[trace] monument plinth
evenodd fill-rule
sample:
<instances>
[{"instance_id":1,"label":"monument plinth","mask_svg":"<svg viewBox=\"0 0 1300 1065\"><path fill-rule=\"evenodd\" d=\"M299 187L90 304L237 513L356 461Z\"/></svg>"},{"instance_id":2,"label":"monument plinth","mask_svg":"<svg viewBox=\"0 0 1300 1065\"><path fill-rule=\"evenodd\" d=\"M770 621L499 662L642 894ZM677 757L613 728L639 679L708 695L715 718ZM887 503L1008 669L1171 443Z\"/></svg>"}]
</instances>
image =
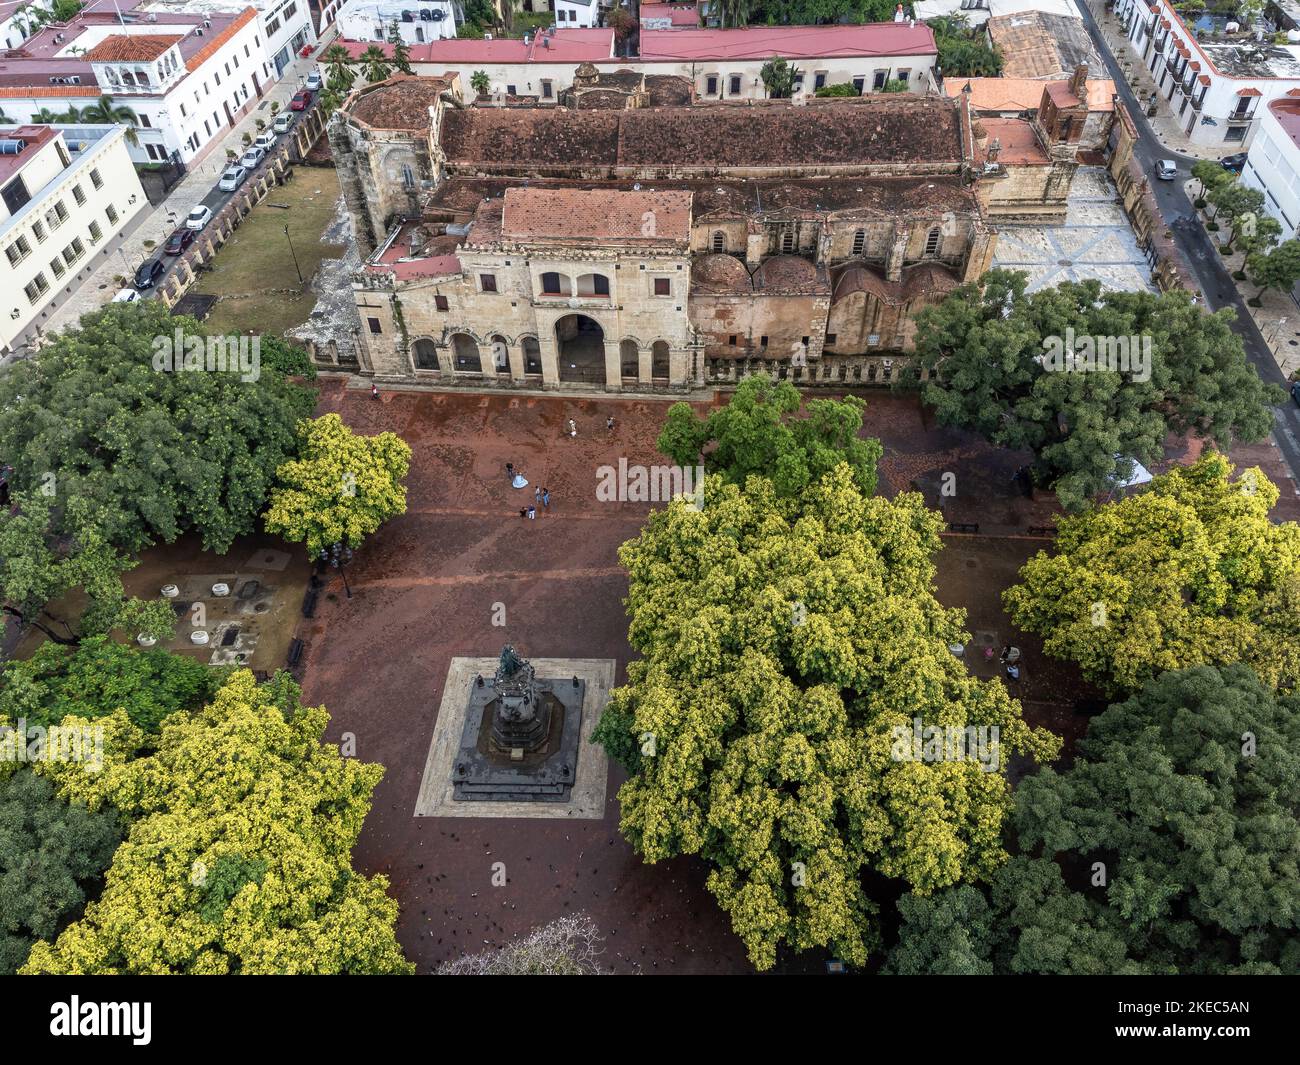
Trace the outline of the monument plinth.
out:
<instances>
[{"instance_id":1,"label":"monument plinth","mask_svg":"<svg viewBox=\"0 0 1300 1065\"><path fill-rule=\"evenodd\" d=\"M468 705L458 751L452 767L454 801L566 801L575 781L586 683L574 676L567 679L538 678L532 665L518 655L512 645L503 649L494 678L489 683L477 675L468 696Z\"/></svg>"}]
</instances>

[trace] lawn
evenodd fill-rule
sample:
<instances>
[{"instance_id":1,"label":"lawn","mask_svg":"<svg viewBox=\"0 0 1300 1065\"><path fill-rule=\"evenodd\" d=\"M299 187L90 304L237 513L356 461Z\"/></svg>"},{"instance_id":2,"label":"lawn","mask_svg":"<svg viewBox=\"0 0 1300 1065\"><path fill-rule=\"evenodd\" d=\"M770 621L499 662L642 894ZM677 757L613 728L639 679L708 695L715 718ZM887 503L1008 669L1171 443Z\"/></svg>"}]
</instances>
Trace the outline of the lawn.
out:
<instances>
[{"instance_id":1,"label":"lawn","mask_svg":"<svg viewBox=\"0 0 1300 1065\"><path fill-rule=\"evenodd\" d=\"M334 217L340 185L332 168L296 167L294 180L273 190L265 200L255 208L214 259L210 270L202 275L192 291L219 297L207 322L216 331L279 335L306 321L317 300L309 285L323 259L341 256L341 246L320 243L321 236Z\"/></svg>"}]
</instances>

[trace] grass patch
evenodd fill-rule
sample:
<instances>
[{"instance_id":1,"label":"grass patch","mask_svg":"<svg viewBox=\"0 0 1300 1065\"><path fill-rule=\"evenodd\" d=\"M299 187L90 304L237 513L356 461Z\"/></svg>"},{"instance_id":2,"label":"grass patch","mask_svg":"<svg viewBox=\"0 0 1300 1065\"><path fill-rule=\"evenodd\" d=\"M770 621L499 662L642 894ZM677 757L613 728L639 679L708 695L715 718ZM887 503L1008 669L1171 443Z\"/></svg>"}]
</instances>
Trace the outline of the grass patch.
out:
<instances>
[{"instance_id":1,"label":"grass patch","mask_svg":"<svg viewBox=\"0 0 1300 1065\"><path fill-rule=\"evenodd\" d=\"M193 291L218 297L207 324L218 332L251 332L278 335L306 321L316 301L306 283L301 286L284 229L286 225L304 282L310 283L323 259L341 257L342 246L321 244L320 237L334 217L339 187L333 168L297 167L293 181L274 189L247 217L212 262L212 268L201 275Z\"/></svg>"}]
</instances>

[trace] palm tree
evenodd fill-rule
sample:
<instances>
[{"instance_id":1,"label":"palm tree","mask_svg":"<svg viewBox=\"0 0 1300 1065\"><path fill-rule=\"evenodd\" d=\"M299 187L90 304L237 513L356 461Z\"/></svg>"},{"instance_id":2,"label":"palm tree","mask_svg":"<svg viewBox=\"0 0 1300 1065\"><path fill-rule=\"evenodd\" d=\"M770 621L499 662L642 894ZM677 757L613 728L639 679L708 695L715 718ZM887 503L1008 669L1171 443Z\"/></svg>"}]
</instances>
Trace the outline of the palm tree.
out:
<instances>
[{"instance_id":1,"label":"palm tree","mask_svg":"<svg viewBox=\"0 0 1300 1065\"><path fill-rule=\"evenodd\" d=\"M752 12L752 0L717 0L715 7L719 14L722 28L743 28L747 26Z\"/></svg>"},{"instance_id":2,"label":"palm tree","mask_svg":"<svg viewBox=\"0 0 1300 1065\"><path fill-rule=\"evenodd\" d=\"M87 107L80 112L80 120L89 124L121 124L127 126L126 139L131 146L138 146L138 137L135 131L138 120L136 113L129 106L116 104L111 96L103 95L95 104Z\"/></svg>"},{"instance_id":3,"label":"palm tree","mask_svg":"<svg viewBox=\"0 0 1300 1065\"><path fill-rule=\"evenodd\" d=\"M328 68L327 83L335 95L341 96L350 90L356 76L351 67L352 59L347 49L338 43L329 46L322 55L322 60Z\"/></svg>"},{"instance_id":4,"label":"palm tree","mask_svg":"<svg viewBox=\"0 0 1300 1065\"><path fill-rule=\"evenodd\" d=\"M42 108L35 113L32 121L37 124L52 124L59 122L59 116L46 108Z\"/></svg>"},{"instance_id":5,"label":"palm tree","mask_svg":"<svg viewBox=\"0 0 1300 1065\"><path fill-rule=\"evenodd\" d=\"M391 68L384 52L378 45L372 44L359 57L363 75L367 82L373 83L383 81L391 75Z\"/></svg>"},{"instance_id":6,"label":"palm tree","mask_svg":"<svg viewBox=\"0 0 1300 1065\"><path fill-rule=\"evenodd\" d=\"M471 87L477 95L484 96L488 94L490 87L490 79L486 72L482 70L475 70L470 78Z\"/></svg>"}]
</instances>

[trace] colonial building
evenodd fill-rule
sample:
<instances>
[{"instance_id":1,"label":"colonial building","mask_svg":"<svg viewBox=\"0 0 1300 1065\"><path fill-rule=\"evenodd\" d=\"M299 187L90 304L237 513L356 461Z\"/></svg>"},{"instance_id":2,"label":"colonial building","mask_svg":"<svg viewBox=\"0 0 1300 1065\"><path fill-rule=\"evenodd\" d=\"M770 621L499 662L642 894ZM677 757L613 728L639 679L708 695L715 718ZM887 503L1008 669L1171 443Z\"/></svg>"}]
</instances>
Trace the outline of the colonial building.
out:
<instances>
[{"instance_id":1,"label":"colonial building","mask_svg":"<svg viewBox=\"0 0 1300 1065\"><path fill-rule=\"evenodd\" d=\"M366 264L354 279L362 371L383 378L471 385L681 390L761 372L812 384L888 382L913 342L916 313L989 268L998 218L1063 216L1077 138L1068 111L1086 106L1070 93L1030 120L1004 119L992 138L962 98L900 94L757 105L599 108L469 106L440 79L401 77L356 92L333 118L329 137ZM1037 150L1032 167L1009 162L997 139Z\"/></svg>"}]
</instances>

